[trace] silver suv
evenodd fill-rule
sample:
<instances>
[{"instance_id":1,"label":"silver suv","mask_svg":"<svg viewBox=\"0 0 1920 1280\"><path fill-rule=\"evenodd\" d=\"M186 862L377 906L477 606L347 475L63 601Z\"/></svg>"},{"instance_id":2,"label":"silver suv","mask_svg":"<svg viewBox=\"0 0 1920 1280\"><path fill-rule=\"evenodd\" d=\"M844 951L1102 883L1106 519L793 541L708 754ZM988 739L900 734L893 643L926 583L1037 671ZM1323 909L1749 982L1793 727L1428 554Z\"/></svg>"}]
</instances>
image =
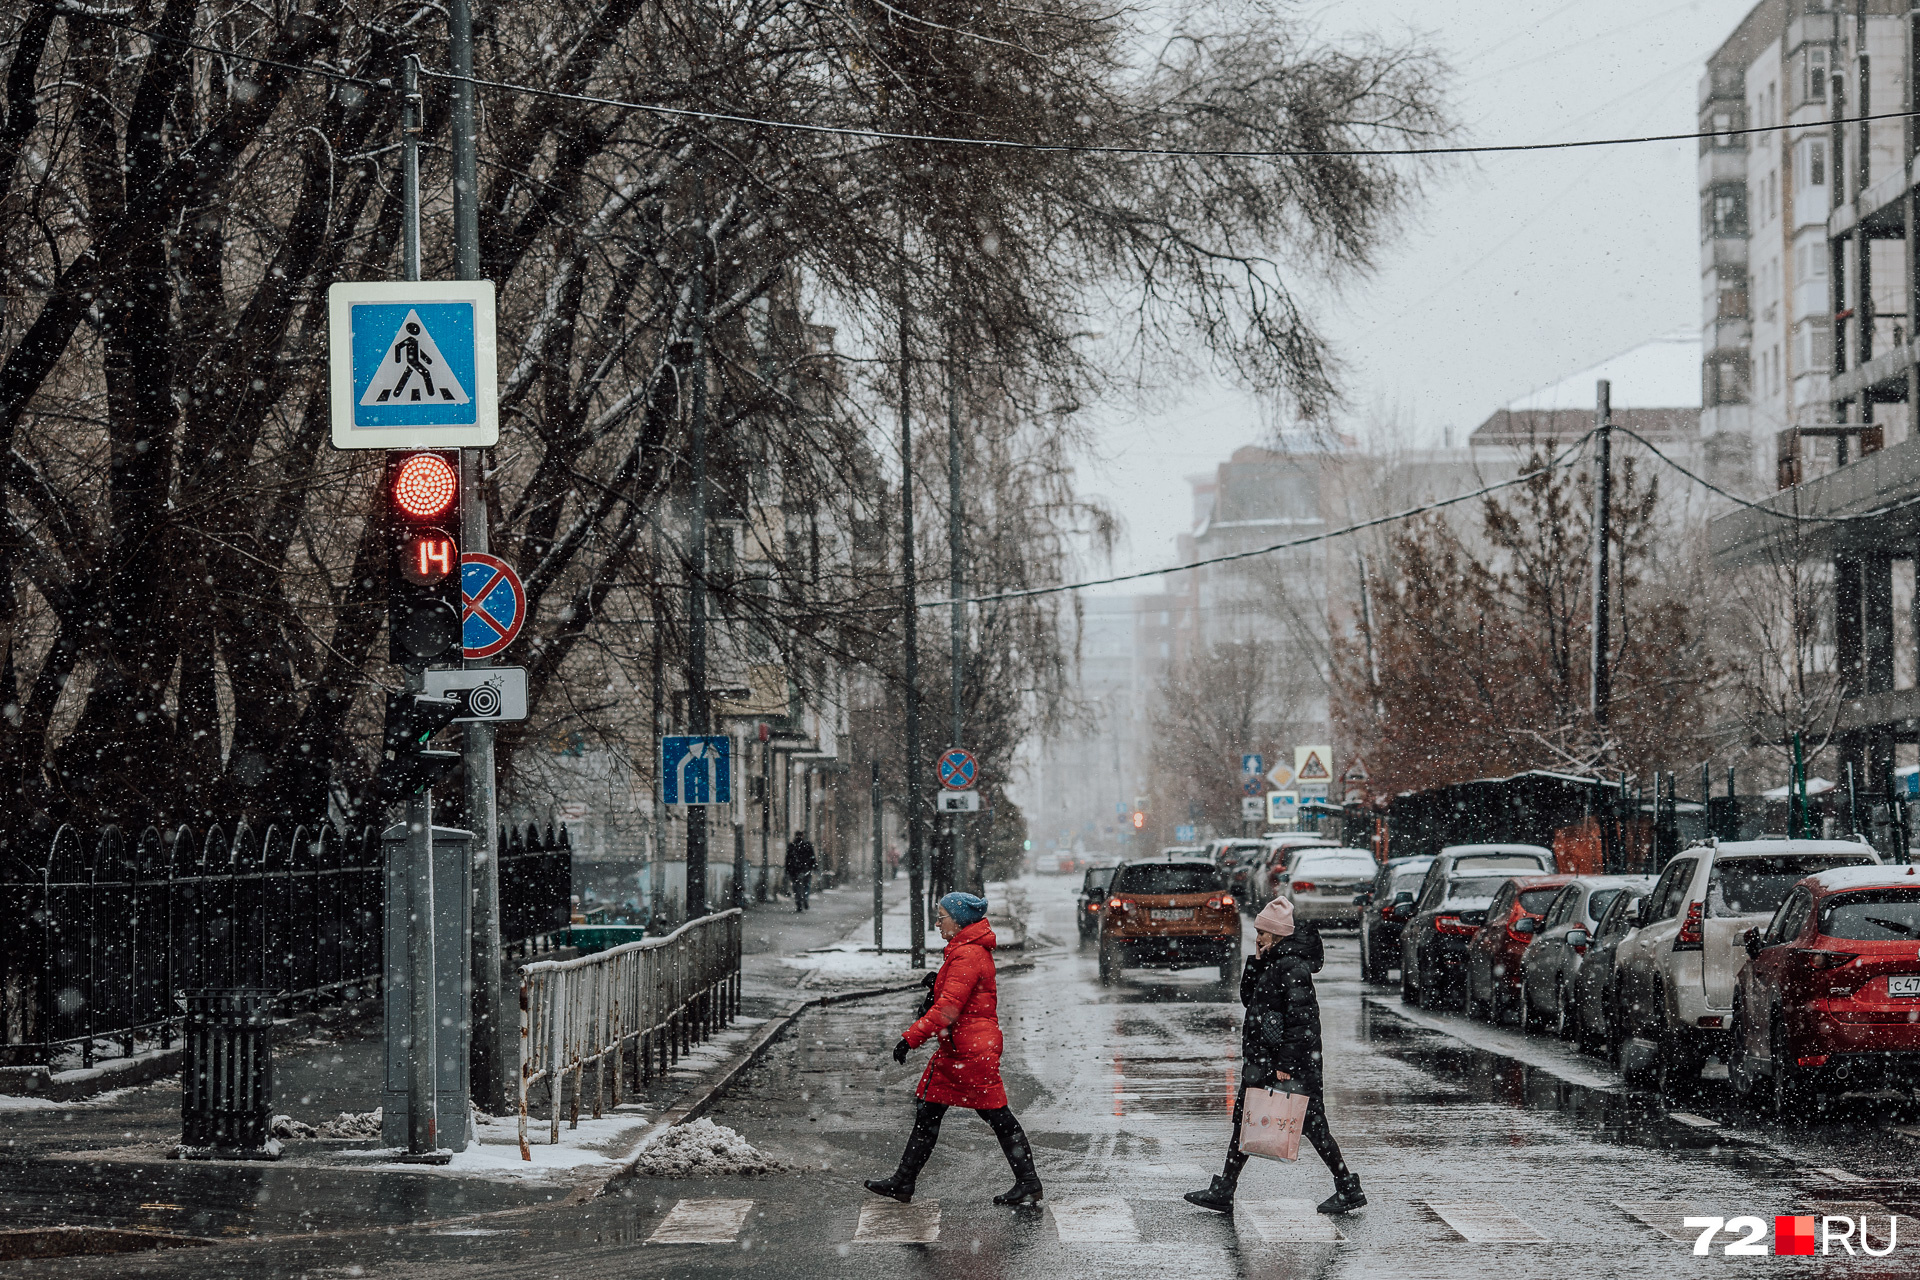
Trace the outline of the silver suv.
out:
<instances>
[{"instance_id":1,"label":"silver suv","mask_svg":"<svg viewBox=\"0 0 1920 1280\"><path fill-rule=\"evenodd\" d=\"M1676 1093L1697 1079L1708 1055L1726 1055L1737 976L1746 958L1742 940L1746 928L1767 922L1794 883L1806 876L1835 867L1879 863L1874 849L1857 841L1775 839L1722 843L1711 840L1688 848L1670 860L1644 902L1636 930L1620 941L1615 956L1614 1007L1607 1022L1619 1042L1621 1068L1631 1081L1656 1083L1664 1094Z\"/></svg>"}]
</instances>

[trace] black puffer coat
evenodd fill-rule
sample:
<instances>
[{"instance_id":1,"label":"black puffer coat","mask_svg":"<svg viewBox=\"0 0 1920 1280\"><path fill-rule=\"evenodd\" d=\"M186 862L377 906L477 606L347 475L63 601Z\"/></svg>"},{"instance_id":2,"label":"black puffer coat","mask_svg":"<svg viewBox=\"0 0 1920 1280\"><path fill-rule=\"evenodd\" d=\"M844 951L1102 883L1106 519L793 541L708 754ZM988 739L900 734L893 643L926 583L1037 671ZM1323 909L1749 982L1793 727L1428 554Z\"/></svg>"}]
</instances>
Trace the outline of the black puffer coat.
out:
<instances>
[{"instance_id":1,"label":"black puffer coat","mask_svg":"<svg viewBox=\"0 0 1920 1280\"><path fill-rule=\"evenodd\" d=\"M1271 1084L1275 1071L1286 1071L1292 1077L1318 1077L1322 1048L1320 1017L1312 975L1322 968L1324 953L1318 932L1309 926L1279 940L1263 955L1255 955L1246 962L1239 995L1245 1007L1242 1037L1243 1082L1252 1086Z\"/></svg>"}]
</instances>

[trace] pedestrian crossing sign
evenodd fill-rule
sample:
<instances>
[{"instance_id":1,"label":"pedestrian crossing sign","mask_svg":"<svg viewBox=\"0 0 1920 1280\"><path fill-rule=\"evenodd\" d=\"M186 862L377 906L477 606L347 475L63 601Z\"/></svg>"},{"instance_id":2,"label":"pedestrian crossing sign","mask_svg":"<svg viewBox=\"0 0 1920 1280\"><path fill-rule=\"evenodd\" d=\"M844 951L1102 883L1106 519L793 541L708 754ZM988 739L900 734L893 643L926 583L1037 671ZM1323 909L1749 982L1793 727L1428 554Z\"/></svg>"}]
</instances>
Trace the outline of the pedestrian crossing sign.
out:
<instances>
[{"instance_id":1,"label":"pedestrian crossing sign","mask_svg":"<svg viewBox=\"0 0 1920 1280\"><path fill-rule=\"evenodd\" d=\"M330 375L332 442L338 448L395 448L484 447L498 443L493 283L489 281L422 281L418 282L341 282L329 288Z\"/></svg>"}]
</instances>

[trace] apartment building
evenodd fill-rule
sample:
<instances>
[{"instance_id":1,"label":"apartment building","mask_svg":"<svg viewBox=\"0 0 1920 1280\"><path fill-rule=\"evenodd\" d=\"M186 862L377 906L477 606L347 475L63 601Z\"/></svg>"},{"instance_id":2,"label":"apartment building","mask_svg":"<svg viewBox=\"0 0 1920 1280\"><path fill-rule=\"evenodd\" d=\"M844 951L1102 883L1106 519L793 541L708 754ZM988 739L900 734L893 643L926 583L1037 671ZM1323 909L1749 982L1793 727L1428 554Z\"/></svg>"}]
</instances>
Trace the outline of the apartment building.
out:
<instances>
[{"instance_id":1,"label":"apartment building","mask_svg":"<svg viewBox=\"0 0 1920 1280\"><path fill-rule=\"evenodd\" d=\"M1702 246L1702 432L1722 483L1739 477L1750 495L1771 491L1810 465L1820 469L1907 434L1906 388L1862 387L1846 371L1875 361L1898 370L1903 385L1910 326L1906 303L1904 219L1879 207L1895 200L1898 185L1889 188L1871 218L1830 241L1828 217L1854 193L1904 169L1908 127L1898 119L1843 126L1835 118L1903 110L1908 104L1909 20L1907 0L1761 0L1710 57L1699 88L1699 180ZM1867 431L1834 429L1850 421Z\"/></svg>"}]
</instances>

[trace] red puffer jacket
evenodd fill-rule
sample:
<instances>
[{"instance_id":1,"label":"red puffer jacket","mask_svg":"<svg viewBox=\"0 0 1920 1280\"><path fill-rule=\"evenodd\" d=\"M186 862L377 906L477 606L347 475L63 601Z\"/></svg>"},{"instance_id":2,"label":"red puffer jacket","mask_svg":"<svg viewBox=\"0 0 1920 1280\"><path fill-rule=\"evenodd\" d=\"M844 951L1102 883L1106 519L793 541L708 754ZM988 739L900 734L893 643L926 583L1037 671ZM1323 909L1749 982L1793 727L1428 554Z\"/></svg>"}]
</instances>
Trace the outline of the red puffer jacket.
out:
<instances>
[{"instance_id":1,"label":"red puffer jacket","mask_svg":"<svg viewBox=\"0 0 1920 1280\"><path fill-rule=\"evenodd\" d=\"M916 1047L937 1035L939 1043L915 1091L922 1100L975 1109L993 1109L1009 1105L998 1067L1004 1043L997 1018L997 989L992 951L997 941L985 919L964 927L946 944L930 1010L903 1034L909 1044Z\"/></svg>"}]
</instances>

